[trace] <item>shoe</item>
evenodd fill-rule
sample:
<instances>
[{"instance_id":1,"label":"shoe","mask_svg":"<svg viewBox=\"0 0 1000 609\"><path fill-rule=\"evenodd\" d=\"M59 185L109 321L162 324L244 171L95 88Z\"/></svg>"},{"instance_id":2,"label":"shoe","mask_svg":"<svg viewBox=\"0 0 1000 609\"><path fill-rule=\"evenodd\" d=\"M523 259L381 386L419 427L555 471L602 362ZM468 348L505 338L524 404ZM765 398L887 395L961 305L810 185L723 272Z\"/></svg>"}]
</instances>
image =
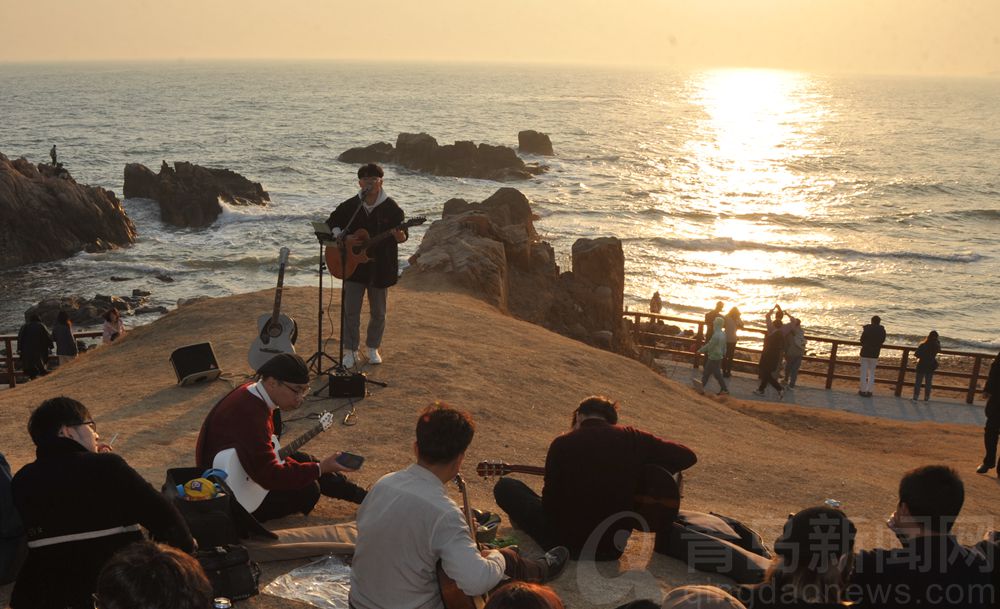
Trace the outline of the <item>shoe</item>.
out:
<instances>
[{"instance_id":1,"label":"shoe","mask_svg":"<svg viewBox=\"0 0 1000 609\"><path fill-rule=\"evenodd\" d=\"M778 400L781 401L782 401L785 395L785 391L781 390L779 390L778 393Z\"/></svg>"},{"instance_id":2,"label":"shoe","mask_svg":"<svg viewBox=\"0 0 1000 609\"><path fill-rule=\"evenodd\" d=\"M375 365L379 365L383 361L377 348L368 347L368 359L370 364Z\"/></svg>"},{"instance_id":3,"label":"shoe","mask_svg":"<svg viewBox=\"0 0 1000 609\"><path fill-rule=\"evenodd\" d=\"M345 352L342 363L343 367L349 369L354 367L358 359L358 355L357 351L351 350Z\"/></svg>"},{"instance_id":4,"label":"shoe","mask_svg":"<svg viewBox=\"0 0 1000 609\"><path fill-rule=\"evenodd\" d=\"M867 396L866 392L862 391L859 390L858 393L859 396L863 397L867 397Z\"/></svg>"},{"instance_id":5,"label":"shoe","mask_svg":"<svg viewBox=\"0 0 1000 609\"><path fill-rule=\"evenodd\" d=\"M764 396L764 392L759 390L753 390L752 394L759 396Z\"/></svg>"},{"instance_id":6,"label":"shoe","mask_svg":"<svg viewBox=\"0 0 1000 609\"><path fill-rule=\"evenodd\" d=\"M722 390L718 392L717 395L721 396L725 395L729 395L729 391L727 390Z\"/></svg>"},{"instance_id":7,"label":"shoe","mask_svg":"<svg viewBox=\"0 0 1000 609\"><path fill-rule=\"evenodd\" d=\"M983 474L988 473L991 468L988 464L982 464L976 469L976 473L979 474Z\"/></svg>"},{"instance_id":8,"label":"shoe","mask_svg":"<svg viewBox=\"0 0 1000 609\"><path fill-rule=\"evenodd\" d=\"M551 581L557 578L564 569L570 557L569 549L563 546L554 547L544 555L543 559L547 567L543 582L544 583Z\"/></svg>"},{"instance_id":9,"label":"shoe","mask_svg":"<svg viewBox=\"0 0 1000 609\"><path fill-rule=\"evenodd\" d=\"M917 402L917 397L913 397L909 400L912 402Z\"/></svg>"}]
</instances>

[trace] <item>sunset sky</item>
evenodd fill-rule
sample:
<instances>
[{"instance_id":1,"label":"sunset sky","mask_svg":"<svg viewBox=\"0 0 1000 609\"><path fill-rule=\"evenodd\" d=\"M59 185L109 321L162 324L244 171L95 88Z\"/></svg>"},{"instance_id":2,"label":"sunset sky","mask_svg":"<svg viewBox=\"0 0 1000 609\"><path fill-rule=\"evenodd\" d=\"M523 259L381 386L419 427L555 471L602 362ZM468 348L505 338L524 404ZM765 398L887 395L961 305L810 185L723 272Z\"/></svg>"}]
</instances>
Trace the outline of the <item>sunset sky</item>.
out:
<instances>
[{"instance_id":1,"label":"sunset sky","mask_svg":"<svg viewBox=\"0 0 1000 609\"><path fill-rule=\"evenodd\" d=\"M0 62L101 60L306 59L506 62L600 64L684 68L717 67L762 67L834 72L1000 75L1000 0L632 0L625 2L586 0L506 0L502 1L390 0L369 3L334 0L298 0L291 2L252 0L51 0L47 2L0 0Z\"/></svg>"}]
</instances>

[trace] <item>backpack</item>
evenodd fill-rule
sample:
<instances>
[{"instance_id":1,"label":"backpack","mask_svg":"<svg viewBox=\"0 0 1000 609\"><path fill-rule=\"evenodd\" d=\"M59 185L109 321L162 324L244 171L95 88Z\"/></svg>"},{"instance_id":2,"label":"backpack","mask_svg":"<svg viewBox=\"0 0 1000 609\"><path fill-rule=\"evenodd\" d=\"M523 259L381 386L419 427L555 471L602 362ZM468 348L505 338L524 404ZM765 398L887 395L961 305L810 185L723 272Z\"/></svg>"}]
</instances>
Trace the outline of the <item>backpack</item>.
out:
<instances>
[{"instance_id":1,"label":"backpack","mask_svg":"<svg viewBox=\"0 0 1000 609\"><path fill-rule=\"evenodd\" d=\"M18 570L26 552L26 540L22 520L13 503L10 466L2 453L0 453L0 585L11 582L15 579Z\"/></svg>"}]
</instances>

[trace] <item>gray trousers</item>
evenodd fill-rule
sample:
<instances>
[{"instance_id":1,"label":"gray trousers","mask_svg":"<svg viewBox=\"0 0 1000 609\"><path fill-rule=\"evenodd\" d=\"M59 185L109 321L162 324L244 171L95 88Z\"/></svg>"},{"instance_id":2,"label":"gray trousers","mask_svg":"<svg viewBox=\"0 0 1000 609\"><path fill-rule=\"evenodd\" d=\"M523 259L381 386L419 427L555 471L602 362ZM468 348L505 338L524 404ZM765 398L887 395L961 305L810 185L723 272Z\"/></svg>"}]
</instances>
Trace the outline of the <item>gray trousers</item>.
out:
<instances>
[{"instance_id":1,"label":"gray trousers","mask_svg":"<svg viewBox=\"0 0 1000 609\"><path fill-rule=\"evenodd\" d=\"M361 310L364 296L367 291L370 317L367 329L366 345L374 349L379 347L383 336L385 325L388 288L379 288L369 285L348 281L344 281L344 325L343 338L345 351L357 351L360 344L360 328Z\"/></svg>"}]
</instances>

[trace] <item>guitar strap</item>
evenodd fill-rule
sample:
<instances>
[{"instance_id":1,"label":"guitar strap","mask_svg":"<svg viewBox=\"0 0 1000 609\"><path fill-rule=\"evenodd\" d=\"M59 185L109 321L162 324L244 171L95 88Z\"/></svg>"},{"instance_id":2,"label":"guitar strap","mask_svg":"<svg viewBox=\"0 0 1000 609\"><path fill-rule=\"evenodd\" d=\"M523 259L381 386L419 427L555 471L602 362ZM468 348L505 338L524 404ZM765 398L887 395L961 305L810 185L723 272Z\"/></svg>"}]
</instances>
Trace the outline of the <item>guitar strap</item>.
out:
<instances>
[{"instance_id":1,"label":"guitar strap","mask_svg":"<svg viewBox=\"0 0 1000 609\"><path fill-rule=\"evenodd\" d=\"M272 414L272 423L275 435L280 439L283 433L283 424L281 411L280 407L273 409Z\"/></svg>"}]
</instances>

